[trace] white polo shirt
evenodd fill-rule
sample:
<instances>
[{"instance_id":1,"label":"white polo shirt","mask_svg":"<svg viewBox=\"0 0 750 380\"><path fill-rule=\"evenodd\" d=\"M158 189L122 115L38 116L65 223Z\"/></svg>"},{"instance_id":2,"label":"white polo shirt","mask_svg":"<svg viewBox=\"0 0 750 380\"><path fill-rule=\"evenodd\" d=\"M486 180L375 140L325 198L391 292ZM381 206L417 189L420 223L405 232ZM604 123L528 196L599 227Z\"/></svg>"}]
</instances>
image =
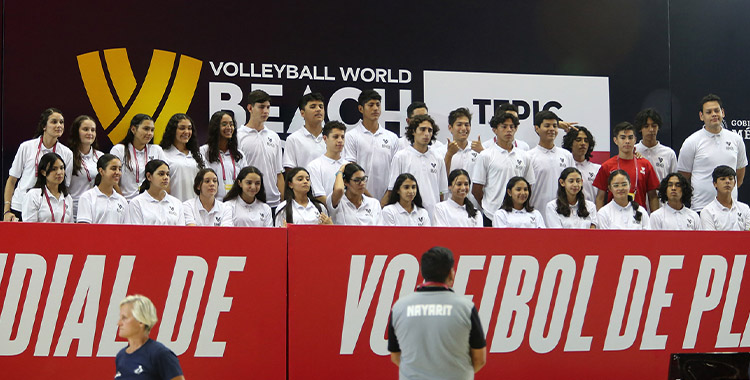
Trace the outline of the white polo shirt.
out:
<instances>
[{"instance_id":1,"label":"white polo shirt","mask_svg":"<svg viewBox=\"0 0 750 380\"><path fill-rule=\"evenodd\" d=\"M713 186L712 173L717 166L726 165L736 170L746 167L748 163L743 139L737 134L723 128L719 134L714 134L708 131L704 127L694 133L685 140L681 148L677 164L677 171L691 172L691 183L694 189L691 204L692 210L699 212L716 197L716 192ZM732 194L733 199L737 199L737 189L735 188Z\"/></svg>"},{"instance_id":2,"label":"white polo shirt","mask_svg":"<svg viewBox=\"0 0 750 380\"><path fill-rule=\"evenodd\" d=\"M245 165L257 167L263 174L263 179L267 202L270 207L274 207L278 205L280 201L280 194L277 185L277 175L283 172L282 161L282 151L278 134L264 126L261 132L246 126L241 126L239 131L243 131L243 137L239 144L240 150L243 154L245 158Z\"/></svg>"},{"instance_id":3,"label":"white polo shirt","mask_svg":"<svg viewBox=\"0 0 750 380\"><path fill-rule=\"evenodd\" d=\"M219 151L219 159L214 162L209 162L208 153L208 145L205 144L198 148L204 160L205 165L215 171L217 175L219 183L216 199L221 201L233 185L235 180L241 169L246 167L244 157L237 161L233 158L229 150L225 151Z\"/></svg>"},{"instance_id":4,"label":"white polo shirt","mask_svg":"<svg viewBox=\"0 0 750 380\"><path fill-rule=\"evenodd\" d=\"M435 207L434 216L432 220L432 225L440 227L483 227L483 221L481 212L477 209L476 214L472 219L467 212L465 205L460 205L450 198L448 200L438 203Z\"/></svg>"},{"instance_id":5,"label":"white polo shirt","mask_svg":"<svg viewBox=\"0 0 750 380\"><path fill-rule=\"evenodd\" d=\"M310 162L306 168L310 176L313 194L316 197L324 196L329 197L333 190L336 174L341 167L348 162L341 157L339 160L334 160L324 155L321 155Z\"/></svg>"},{"instance_id":6,"label":"white polo shirt","mask_svg":"<svg viewBox=\"0 0 750 380\"><path fill-rule=\"evenodd\" d=\"M176 198L166 193L162 200L157 200L150 195L148 191L145 191L131 200L129 205L127 223L135 225L163 225L186 226L182 203Z\"/></svg>"},{"instance_id":7,"label":"white polo shirt","mask_svg":"<svg viewBox=\"0 0 750 380\"><path fill-rule=\"evenodd\" d=\"M303 167L307 169L307 165L313 160L326 152L326 146L324 141L322 131L318 136L314 136L303 126L302 128L289 135L286 139L283 155L283 168Z\"/></svg>"},{"instance_id":8,"label":"white polo shirt","mask_svg":"<svg viewBox=\"0 0 750 380\"><path fill-rule=\"evenodd\" d=\"M54 212L54 223L74 223L72 205L73 203L71 195L63 196L61 192L58 197L53 196L51 192L46 187L49 204L41 188L32 188L27 192L22 209L22 218L23 222L36 222L49 223L53 222L52 218Z\"/></svg>"},{"instance_id":9,"label":"white polo shirt","mask_svg":"<svg viewBox=\"0 0 750 380\"><path fill-rule=\"evenodd\" d=\"M93 188L97 174L98 174L97 165L98 158L102 156L105 153L91 148L89 154L81 155L82 162L80 170L76 174L71 176L68 190L73 200L73 215L77 215L77 212L79 200L83 193Z\"/></svg>"},{"instance_id":10,"label":"white polo shirt","mask_svg":"<svg viewBox=\"0 0 750 380\"><path fill-rule=\"evenodd\" d=\"M17 185L11 200L11 209L18 211L22 211L24 198L28 190L32 188L36 182L37 176L37 168L38 162L44 154L52 152L57 153L62 158L65 165L66 176L65 180L66 186L71 184L73 155L71 150L58 141L52 148L46 148L43 144L39 145L43 138L41 136L21 143L17 151L9 171L9 175L18 178Z\"/></svg>"},{"instance_id":11,"label":"white polo shirt","mask_svg":"<svg viewBox=\"0 0 750 380\"><path fill-rule=\"evenodd\" d=\"M580 229L589 229L593 225L597 226L597 213L595 204L591 201L585 200L584 205L589 214L586 218L581 218L578 214L578 209L579 203L570 206L570 216L566 217L556 212L557 206L557 200L555 199L547 203L545 207L545 211L546 217L545 219L547 228Z\"/></svg>"},{"instance_id":12,"label":"white polo shirt","mask_svg":"<svg viewBox=\"0 0 750 380\"><path fill-rule=\"evenodd\" d=\"M524 151L526 151L530 150L530 148L529 144L521 140L517 139L515 139L513 143L514 147ZM497 137L493 137L492 139L487 140L483 142L482 143L484 149L487 149L493 146L493 145L497 145Z\"/></svg>"},{"instance_id":13,"label":"white polo shirt","mask_svg":"<svg viewBox=\"0 0 750 380\"><path fill-rule=\"evenodd\" d=\"M186 155L178 150L173 144L167 149L163 151L170 170L170 194L183 202L197 197L193 189L194 180L199 170L198 165L191 152Z\"/></svg>"},{"instance_id":14,"label":"white polo shirt","mask_svg":"<svg viewBox=\"0 0 750 380\"><path fill-rule=\"evenodd\" d=\"M134 152L134 148L132 144L128 144L127 148L130 153L130 161L129 166L124 160L124 152L126 148L121 144L114 145L110 152L122 161L122 173L120 181L120 189L124 197L130 201L138 195L140 186L145 178L145 167L148 161L159 159L166 162L166 157L161 147L157 145L151 144L146 145L142 150Z\"/></svg>"},{"instance_id":15,"label":"white polo shirt","mask_svg":"<svg viewBox=\"0 0 750 380\"><path fill-rule=\"evenodd\" d=\"M345 140L344 159L349 162L355 162L365 169L365 172L369 177L367 188L370 194L376 199L382 199L389 185L388 183L391 165L392 160L398 149L398 138L394 133L389 131L380 125L374 134L367 130L360 121L357 126L347 131L345 135Z\"/></svg>"},{"instance_id":16,"label":"white polo shirt","mask_svg":"<svg viewBox=\"0 0 750 380\"><path fill-rule=\"evenodd\" d=\"M381 218L381 225L386 226L430 226L431 224L429 215L426 209L414 205L411 213L407 212L398 202L393 204L387 205L382 209Z\"/></svg>"},{"instance_id":17,"label":"white polo shirt","mask_svg":"<svg viewBox=\"0 0 750 380\"><path fill-rule=\"evenodd\" d=\"M655 230L702 230L699 214L687 207L683 206L682 209L678 210L673 209L668 203L662 203L660 208L650 214L650 229Z\"/></svg>"},{"instance_id":18,"label":"white polo shirt","mask_svg":"<svg viewBox=\"0 0 750 380\"><path fill-rule=\"evenodd\" d=\"M292 210L293 224L320 224L320 214L322 213L327 215L324 205L320 205L321 211L317 209L312 201L308 201L307 205L303 206L296 202L296 200L292 200ZM282 201L276 209L275 225L280 228L286 220L286 213L285 206L287 205L286 201Z\"/></svg>"},{"instance_id":19,"label":"white polo shirt","mask_svg":"<svg viewBox=\"0 0 750 380\"><path fill-rule=\"evenodd\" d=\"M541 212L535 209L531 212L526 211L525 209L519 210L513 209L509 212L499 208L494 214L492 226L499 228L545 228L545 224Z\"/></svg>"},{"instance_id":20,"label":"white polo shirt","mask_svg":"<svg viewBox=\"0 0 750 380\"><path fill-rule=\"evenodd\" d=\"M574 164L577 169L581 172L583 183L583 189L586 200L593 202L595 202L596 196L598 189L594 187L593 183L599 170L601 166L600 164L593 163L587 160L580 162L574 160Z\"/></svg>"},{"instance_id":21,"label":"white polo shirt","mask_svg":"<svg viewBox=\"0 0 750 380\"><path fill-rule=\"evenodd\" d=\"M432 218L435 205L441 201L440 195L449 193L445 164L444 160L437 156L430 148L423 154L412 147L406 149L398 152L394 157L392 162L388 190L394 191L393 186L398 176L403 173L411 173L416 178L423 205Z\"/></svg>"},{"instance_id":22,"label":"white polo shirt","mask_svg":"<svg viewBox=\"0 0 750 380\"><path fill-rule=\"evenodd\" d=\"M271 207L256 198L252 203L248 204L238 196L231 200L224 202L224 206L229 209L232 217L233 225L237 227L273 227L273 217Z\"/></svg>"},{"instance_id":23,"label":"white polo shirt","mask_svg":"<svg viewBox=\"0 0 750 380\"><path fill-rule=\"evenodd\" d=\"M630 202L626 207L621 207L613 200L598 210L597 217L598 224L597 225L598 229L613 229L636 230L645 230L650 229L650 224L648 212L644 207L638 207L641 214L641 222L635 221L635 213Z\"/></svg>"},{"instance_id":24,"label":"white polo shirt","mask_svg":"<svg viewBox=\"0 0 750 380\"><path fill-rule=\"evenodd\" d=\"M568 167L573 167L575 162L571 153L563 148L555 146L551 149L547 149L539 145L528 151L536 178L536 182L532 188L530 204L542 213L549 201L556 199L558 186L558 179L563 170Z\"/></svg>"},{"instance_id":25,"label":"white polo shirt","mask_svg":"<svg viewBox=\"0 0 750 380\"><path fill-rule=\"evenodd\" d=\"M125 224L128 210L128 202L122 195L113 190L113 194L108 196L101 192L98 187L94 187L81 195L78 204L77 223L104 224Z\"/></svg>"},{"instance_id":26,"label":"white polo shirt","mask_svg":"<svg viewBox=\"0 0 750 380\"><path fill-rule=\"evenodd\" d=\"M657 141L656 145L650 148L646 147L641 140L635 147L637 152L641 153L653 166L659 180L660 182L668 174L677 172L677 158L673 149L664 145Z\"/></svg>"},{"instance_id":27,"label":"white polo shirt","mask_svg":"<svg viewBox=\"0 0 750 380\"><path fill-rule=\"evenodd\" d=\"M750 230L750 208L747 204L734 200L731 208L724 207L715 197L714 200L703 208L700 214L701 225L703 230L734 231L745 231Z\"/></svg>"},{"instance_id":28,"label":"white polo shirt","mask_svg":"<svg viewBox=\"0 0 750 380\"><path fill-rule=\"evenodd\" d=\"M405 134L398 138L398 151L400 151L412 146L411 141L410 143L408 139ZM446 146L446 144L437 139L429 145L431 149L444 149Z\"/></svg>"},{"instance_id":29,"label":"white polo shirt","mask_svg":"<svg viewBox=\"0 0 750 380\"><path fill-rule=\"evenodd\" d=\"M472 174L472 182L484 186L482 204L484 215L490 219L494 218L496 212L500 207L504 198L508 181L515 176L522 176L533 186L536 182L536 177L527 152L514 148L509 152L496 144L480 152Z\"/></svg>"},{"instance_id":30,"label":"white polo shirt","mask_svg":"<svg viewBox=\"0 0 750 380\"><path fill-rule=\"evenodd\" d=\"M233 226L232 215L231 210L227 207L225 207L221 201L215 200L212 209L209 211L205 210L198 196L194 198L183 202L183 210L185 222L186 225L195 224L198 226Z\"/></svg>"},{"instance_id":31,"label":"white polo shirt","mask_svg":"<svg viewBox=\"0 0 750 380\"><path fill-rule=\"evenodd\" d=\"M332 220L335 225L379 225L381 217L381 209L380 202L373 198L363 195L363 200L358 208L344 195L339 202L338 207L333 207L331 197L327 198L327 206L330 211Z\"/></svg>"}]
</instances>

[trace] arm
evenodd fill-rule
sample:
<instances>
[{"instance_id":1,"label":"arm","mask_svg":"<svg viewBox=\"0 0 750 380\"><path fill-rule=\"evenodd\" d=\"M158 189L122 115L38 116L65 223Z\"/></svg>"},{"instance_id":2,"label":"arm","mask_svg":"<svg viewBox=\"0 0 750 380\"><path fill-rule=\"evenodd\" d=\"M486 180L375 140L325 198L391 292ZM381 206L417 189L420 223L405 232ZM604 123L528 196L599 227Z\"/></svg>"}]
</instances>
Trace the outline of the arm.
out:
<instances>
[{"instance_id":1,"label":"arm","mask_svg":"<svg viewBox=\"0 0 750 380\"><path fill-rule=\"evenodd\" d=\"M400 359L401 353L399 352L391 352L390 355L391 360L396 366L400 366ZM472 362L473 360L473 355L472 357ZM475 372L477 371L475 368Z\"/></svg>"},{"instance_id":2,"label":"arm","mask_svg":"<svg viewBox=\"0 0 750 380\"><path fill-rule=\"evenodd\" d=\"M486 363L486 347L479 349L470 349L471 360L474 368L474 372L477 373ZM394 353L391 353L392 361Z\"/></svg>"},{"instance_id":3,"label":"arm","mask_svg":"<svg viewBox=\"0 0 750 380\"><path fill-rule=\"evenodd\" d=\"M381 200L380 199L381 208L386 206L389 198L390 198L391 190L387 190Z\"/></svg>"},{"instance_id":4,"label":"arm","mask_svg":"<svg viewBox=\"0 0 750 380\"><path fill-rule=\"evenodd\" d=\"M657 210L660 206L659 199L657 195L657 191L656 190L652 190L647 192L647 196L649 204L650 211L653 212Z\"/></svg>"},{"instance_id":5,"label":"arm","mask_svg":"<svg viewBox=\"0 0 750 380\"><path fill-rule=\"evenodd\" d=\"M600 190L602 189L597 189L597 193L595 202L597 211L600 209L605 205L606 201L606 191Z\"/></svg>"},{"instance_id":6,"label":"arm","mask_svg":"<svg viewBox=\"0 0 750 380\"><path fill-rule=\"evenodd\" d=\"M335 180L333 188L333 191L331 195L331 205L333 208L337 208L341 199L344 195L345 191L345 186L343 178L343 173L346 163L340 167L339 171L336 172L335 176Z\"/></svg>"},{"instance_id":7,"label":"arm","mask_svg":"<svg viewBox=\"0 0 750 380\"><path fill-rule=\"evenodd\" d=\"M3 221L11 221L16 218L13 214L9 212L11 208L11 203L10 203L14 193L18 178L13 176L9 176L6 182L4 193Z\"/></svg>"},{"instance_id":8,"label":"arm","mask_svg":"<svg viewBox=\"0 0 750 380\"><path fill-rule=\"evenodd\" d=\"M677 172L681 174L688 180L689 183L691 180L691 172L679 171Z\"/></svg>"},{"instance_id":9,"label":"arm","mask_svg":"<svg viewBox=\"0 0 750 380\"><path fill-rule=\"evenodd\" d=\"M452 157L457 153L459 148L457 142L451 142L450 139L447 139L446 154L444 158L444 160L446 171L446 175L449 175L452 161Z\"/></svg>"},{"instance_id":10,"label":"arm","mask_svg":"<svg viewBox=\"0 0 750 380\"><path fill-rule=\"evenodd\" d=\"M475 198L477 202L477 204L481 205L482 204L483 192L484 185L483 185L475 183L472 186L472 194Z\"/></svg>"},{"instance_id":11,"label":"arm","mask_svg":"<svg viewBox=\"0 0 750 380\"><path fill-rule=\"evenodd\" d=\"M282 173L278 173L277 176L277 187L280 192L281 197L282 199L284 198L285 188L285 184L284 177Z\"/></svg>"},{"instance_id":12,"label":"arm","mask_svg":"<svg viewBox=\"0 0 750 380\"><path fill-rule=\"evenodd\" d=\"M736 170L737 178L737 188L739 189L743 182L745 173L745 167L741 168Z\"/></svg>"}]
</instances>

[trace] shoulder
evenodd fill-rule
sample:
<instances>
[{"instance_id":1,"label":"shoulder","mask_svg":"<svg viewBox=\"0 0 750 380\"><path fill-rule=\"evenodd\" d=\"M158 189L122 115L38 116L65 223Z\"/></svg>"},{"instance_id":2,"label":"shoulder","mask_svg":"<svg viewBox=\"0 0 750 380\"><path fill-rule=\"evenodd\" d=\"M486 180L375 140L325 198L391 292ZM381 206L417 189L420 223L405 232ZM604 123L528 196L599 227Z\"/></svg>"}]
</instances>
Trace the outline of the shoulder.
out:
<instances>
[{"instance_id":1,"label":"shoulder","mask_svg":"<svg viewBox=\"0 0 750 380\"><path fill-rule=\"evenodd\" d=\"M126 147L122 144L116 144L111 148L110 153L116 155L121 154L124 152L125 148Z\"/></svg>"},{"instance_id":2,"label":"shoulder","mask_svg":"<svg viewBox=\"0 0 750 380\"><path fill-rule=\"evenodd\" d=\"M40 188L32 188L27 191L26 196L27 199L34 196L41 196L42 192L42 189Z\"/></svg>"}]
</instances>

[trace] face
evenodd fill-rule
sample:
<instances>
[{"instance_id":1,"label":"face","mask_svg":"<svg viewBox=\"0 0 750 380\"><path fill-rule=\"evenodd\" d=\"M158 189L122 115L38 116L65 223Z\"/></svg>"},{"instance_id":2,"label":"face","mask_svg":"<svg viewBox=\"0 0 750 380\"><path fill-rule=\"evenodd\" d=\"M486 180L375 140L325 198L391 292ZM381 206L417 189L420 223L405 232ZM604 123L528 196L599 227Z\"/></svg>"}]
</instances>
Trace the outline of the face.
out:
<instances>
[{"instance_id":1,"label":"face","mask_svg":"<svg viewBox=\"0 0 750 380\"><path fill-rule=\"evenodd\" d=\"M226 139L231 139L232 136L235 130L234 122L231 116L227 114L222 116L220 123L220 136Z\"/></svg>"},{"instance_id":2,"label":"face","mask_svg":"<svg viewBox=\"0 0 750 380\"><path fill-rule=\"evenodd\" d=\"M313 100L308 102L300 112L301 115L305 121L306 124L318 124L323 122L325 117L325 113L324 102L316 100Z\"/></svg>"},{"instance_id":3,"label":"face","mask_svg":"<svg viewBox=\"0 0 750 380\"><path fill-rule=\"evenodd\" d=\"M560 186L564 187L567 195L575 197L581 190L582 186L582 180L581 175L576 172L572 172L563 180L559 180Z\"/></svg>"},{"instance_id":4,"label":"face","mask_svg":"<svg viewBox=\"0 0 750 380\"><path fill-rule=\"evenodd\" d=\"M372 99L366 102L364 106L358 106L359 111L362 115L363 120L372 121L377 121L381 113L381 104L379 100Z\"/></svg>"},{"instance_id":5,"label":"face","mask_svg":"<svg viewBox=\"0 0 750 380\"><path fill-rule=\"evenodd\" d=\"M200 185L199 191L201 195L207 195L211 197L215 196L218 190L218 178L215 173L208 171L210 172L206 172Z\"/></svg>"},{"instance_id":6,"label":"face","mask_svg":"<svg viewBox=\"0 0 750 380\"><path fill-rule=\"evenodd\" d=\"M84 120L79 127L79 138L81 142L85 145L91 145L95 141L96 137L96 127L95 123L91 120Z\"/></svg>"},{"instance_id":7,"label":"face","mask_svg":"<svg viewBox=\"0 0 750 380\"><path fill-rule=\"evenodd\" d=\"M417 185L415 181L410 179L406 179L401 185L398 190L399 198L404 201L409 203L413 202L413 201L416 196L417 189Z\"/></svg>"},{"instance_id":8,"label":"face","mask_svg":"<svg viewBox=\"0 0 750 380\"><path fill-rule=\"evenodd\" d=\"M295 193L307 193L310 189L310 177L308 172L301 170L294 175L288 185Z\"/></svg>"},{"instance_id":9,"label":"face","mask_svg":"<svg viewBox=\"0 0 750 380\"><path fill-rule=\"evenodd\" d=\"M121 177L121 171L122 167L120 159L113 159L108 162L106 168L98 170L103 179L105 178L109 181L113 183L118 183Z\"/></svg>"},{"instance_id":10,"label":"face","mask_svg":"<svg viewBox=\"0 0 750 380\"><path fill-rule=\"evenodd\" d=\"M47 171L42 171L42 174L45 175L47 184L49 186L55 186L59 185L64 182L65 176L65 167L63 161L57 159L54 163L50 165Z\"/></svg>"},{"instance_id":11,"label":"face","mask_svg":"<svg viewBox=\"0 0 750 380\"><path fill-rule=\"evenodd\" d=\"M133 133L136 141L137 141L141 144L148 144L154 136L154 122L151 120L145 120L137 126L131 126L131 130Z\"/></svg>"},{"instance_id":12,"label":"face","mask_svg":"<svg viewBox=\"0 0 750 380\"><path fill-rule=\"evenodd\" d=\"M612 192L614 199L627 199L630 189L630 182L627 177L621 174L616 174L608 186L610 192Z\"/></svg>"},{"instance_id":13,"label":"face","mask_svg":"<svg viewBox=\"0 0 750 380\"><path fill-rule=\"evenodd\" d=\"M632 153L635 143L635 133L631 130L625 130L623 131L619 131L617 136L613 139L615 144L618 146L620 152L625 153Z\"/></svg>"},{"instance_id":14,"label":"face","mask_svg":"<svg viewBox=\"0 0 750 380\"><path fill-rule=\"evenodd\" d=\"M673 202L677 202L681 203L683 193L682 189L682 185L679 179L675 176L671 176L667 182L667 197L668 201Z\"/></svg>"},{"instance_id":15,"label":"face","mask_svg":"<svg viewBox=\"0 0 750 380\"><path fill-rule=\"evenodd\" d=\"M424 121L419 124L414 132L414 144L424 146L429 145L432 138L433 130L432 124L428 121Z\"/></svg>"},{"instance_id":16,"label":"face","mask_svg":"<svg viewBox=\"0 0 750 380\"><path fill-rule=\"evenodd\" d=\"M535 126L535 131L539 136L541 142L549 142L553 141L557 137L558 131L557 124L557 120L551 119L545 119L539 126Z\"/></svg>"},{"instance_id":17,"label":"face","mask_svg":"<svg viewBox=\"0 0 750 380\"><path fill-rule=\"evenodd\" d=\"M656 140L659 128L658 124L655 123L652 118L648 118L645 125L643 125L641 129L641 133L643 137L643 140L650 141Z\"/></svg>"},{"instance_id":18,"label":"face","mask_svg":"<svg viewBox=\"0 0 750 380\"><path fill-rule=\"evenodd\" d=\"M499 124L493 131L497 137L498 141L500 141L506 144L511 144L514 140L514 136L517 130L517 126L516 126L511 119L506 119L503 123Z\"/></svg>"},{"instance_id":19,"label":"face","mask_svg":"<svg viewBox=\"0 0 750 380\"><path fill-rule=\"evenodd\" d=\"M60 113L54 112L48 117L45 127L43 129L45 134L57 138L61 137L64 131L64 121L63 117Z\"/></svg>"},{"instance_id":20,"label":"face","mask_svg":"<svg viewBox=\"0 0 750 380\"><path fill-rule=\"evenodd\" d=\"M176 131L174 143L187 144L192 136L193 130L193 126L189 119L183 119L178 122Z\"/></svg>"},{"instance_id":21,"label":"face","mask_svg":"<svg viewBox=\"0 0 750 380\"><path fill-rule=\"evenodd\" d=\"M145 330L145 325L137 321L132 314L132 305L128 303L122 305L120 308L120 318L118 321L118 333L119 337L124 338L136 337L144 334Z\"/></svg>"},{"instance_id":22,"label":"face","mask_svg":"<svg viewBox=\"0 0 750 380\"><path fill-rule=\"evenodd\" d=\"M572 149L574 156L579 157L584 157L587 152L589 148L590 143L588 137L585 132L579 131L577 136L574 141L572 145Z\"/></svg>"},{"instance_id":23,"label":"face","mask_svg":"<svg viewBox=\"0 0 750 380\"><path fill-rule=\"evenodd\" d=\"M248 105L248 110L250 113L250 119L254 121L260 122L264 122L268 119L270 112L270 101L266 101L264 102L260 102L252 104L252 106Z\"/></svg>"},{"instance_id":24,"label":"face","mask_svg":"<svg viewBox=\"0 0 750 380\"><path fill-rule=\"evenodd\" d=\"M241 188L244 195L248 197L253 198L259 193L261 187L262 181L260 175L253 173L249 173L240 183Z\"/></svg>"},{"instance_id":25,"label":"face","mask_svg":"<svg viewBox=\"0 0 750 380\"><path fill-rule=\"evenodd\" d=\"M470 186L470 182L468 178L464 175L458 175L454 180L452 184L450 184L450 190L453 198L461 200L465 199L469 192Z\"/></svg>"},{"instance_id":26,"label":"face","mask_svg":"<svg viewBox=\"0 0 750 380\"><path fill-rule=\"evenodd\" d=\"M721 127L723 119L725 115L723 110L717 101L710 101L703 104L702 110L699 114L700 119L704 122L707 127Z\"/></svg>"},{"instance_id":27,"label":"face","mask_svg":"<svg viewBox=\"0 0 750 380\"><path fill-rule=\"evenodd\" d=\"M471 128L470 120L465 116L459 116L455 121L453 125L449 125L449 131L451 132L454 141L462 142L467 141L470 134Z\"/></svg>"},{"instance_id":28,"label":"face","mask_svg":"<svg viewBox=\"0 0 750 380\"><path fill-rule=\"evenodd\" d=\"M514 208L520 208L528 200L529 196L529 189L528 184L524 181L517 181L511 189L507 191L511 198L513 202Z\"/></svg>"},{"instance_id":29,"label":"face","mask_svg":"<svg viewBox=\"0 0 750 380\"><path fill-rule=\"evenodd\" d=\"M351 178L346 184L348 190L355 194L360 195L364 193L368 178L363 171L358 171L353 174Z\"/></svg>"},{"instance_id":30,"label":"face","mask_svg":"<svg viewBox=\"0 0 750 380\"><path fill-rule=\"evenodd\" d=\"M326 144L328 150L337 153L341 153L344 148L345 136L345 132L341 130L337 129L331 129L328 135L323 137Z\"/></svg>"},{"instance_id":31,"label":"face","mask_svg":"<svg viewBox=\"0 0 750 380\"><path fill-rule=\"evenodd\" d=\"M717 193L722 194L728 194L732 192L736 184L736 180L734 176L728 176L726 177L719 177L715 183L714 181L714 186L717 190Z\"/></svg>"},{"instance_id":32,"label":"face","mask_svg":"<svg viewBox=\"0 0 750 380\"><path fill-rule=\"evenodd\" d=\"M167 165L162 165L157 168L153 174L147 173L146 174L147 179L151 182L151 187L155 189L164 190L168 189L170 178L169 173L170 175L169 169Z\"/></svg>"}]
</instances>

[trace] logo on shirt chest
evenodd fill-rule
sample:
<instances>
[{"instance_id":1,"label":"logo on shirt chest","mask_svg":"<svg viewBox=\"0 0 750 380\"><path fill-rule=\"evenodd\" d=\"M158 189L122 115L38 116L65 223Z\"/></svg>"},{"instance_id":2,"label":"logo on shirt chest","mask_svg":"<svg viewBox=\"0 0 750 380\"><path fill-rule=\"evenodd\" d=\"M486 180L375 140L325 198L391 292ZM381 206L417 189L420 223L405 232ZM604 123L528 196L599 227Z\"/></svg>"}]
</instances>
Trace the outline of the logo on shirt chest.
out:
<instances>
[{"instance_id":1,"label":"logo on shirt chest","mask_svg":"<svg viewBox=\"0 0 750 380\"><path fill-rule=\"evenodd\" d=\"M418 217L417 220L418 220L418 224L419 226L423 226L424 224L424 217Z\"/></svg>"},{"instance_id":2,"label":"logo on shirt chest","mask_svg":"<svg viewBox=\"0 0 750 380\"><path fill-rule=\"evenodd\" d=\"M664 161L663 157L658 157L658 162L656 162L655 166L662 168L665 168Z\"/></svg>"},{"instance_id":3,"label":"logo on shirt chest","mask_svg":"<svg viewBox=\"0 0 750 380\"><path fill-rule=\"evenodd\" d=\"M743 221L742 214L743 213L739 212L737 214L737 221L740 226L743 226Z\"/></svg>"},{"instance_id":4,"label":"logo on shirt chest","mask_svg":"<svg viewBox=\"0 0 750 380\"><path fill-rule=\"evenodd\" d=\"M641 167L639 171L640 171L640 174L645 175L646 173L646 169L645 167Z\"/></svg>"},{"instance_id":5,"label":"logo on shirt chest","mask_svg":"<svg viewBox=\"0 0 750 380\"><path fill-rule=\"evenodd\" d=\"M120 214L124 212L124 208L122 204L118 204L117 207L116 211L119 215Z\"/></svg>"},{"instance_id":6,"label":"logo on shirt chest","mask_svg":"<svg viewBox=\"0 0 750 380\"><path fill-rule=\"evenodd\" d=\"M694 227L694 223L692 219L688 219L687 222L687 228L689 229L693 229Z\"/></svg>"},{"instance_id":7,"label":"logo on shirt chest","mask_svg":"<svg viewBox=\"0 0 750 380\"><path fill-rule=\"evenodd\" d=\"M515 171L516 169L517 174L518 174L522 173L525 169L525 165L523 161L524 160L516 160Z\"/></svg>"},{"instance_id":8,"label":"logo on shirt chest","mask_svg":"<svg viewBox=\"0 0 750 380\"><path fill-rule=\"evenodd\" d=\"M437 163L435 162L430 162L431 167L430 169L430 173L434 174L438 172L437 167Z\"/></svg>"},{"instance_id":9,"label":"logo on shirt chest","mask_svg":"<svg viewBox=\"0 0 750 380\"><path fill-rule=\"evenodd\" d=\"M260 212L259 214L261 218L265 218L265 214L264 212Z\"/></svg>"},{"instance_id":10,"label":"logo on shirt chest","mask_svg":"<svg viewBox=\"0 0 750 380\"><path fill-rule=\"evenodd\" d=\"M565 168L567 167L565 163L565 159L561 157L560 159L559 157L560 162L559 165L561 168Z\"/></svg>"},{"instance_id":11,"label":"logo on shirt chest","mask_svg":"<svg viewBox=\"0 0 750 380\"><path fill-rule=\"evenodd\" d=\"M735 152L735 149L731 142L727 141L726 143L727 145L725 149L729 151Z\"/></svg>"},{"instance_id":12,"label":"logo on shirt chest","mask_svg":"<svg viewBox=\"0 0 750 380\"><path fill-rule=\"evenodd\" d=\"M221 222L221 217L216 216L214 219L215 219L214 226L220 226Z\"/></svg>"},{"instance_id":13,"label":"logo on shirt chest","mask_svg":"<svg viewBox=\"0 0 750 380\"><path fill-rule=\"evenodd\" d=\"M533 223L535 223L536 219L536 216L531 215L530 217L530 221Z\"/></svg>"},{"instance_id":14,"label":"logo on shirt chest","mask_svg":"<svg viewBox=\"0 0 750 380\"><path fill-rule=\"evenodd\" d=\"M594 172L588 172L589 176L589 179L593 180L595 177L596 173Z\"/></svg>"},{"instance_id":15,"label":"logo on shirt chest","mask_svg":"<svg viewBox=\"0 0 750 380\"><path fill-rule=\"evenodd\" d=\"M372 209L370 208L366 208L364 209L365 211L368 215L372 215Z\"/></svg>"},{"instance_id":16,"label":"logo on shirt chest","mask_svg":"<svg viewBox=\"0 0 750 380\"><path fill-rule=\"evenodd\" d=\"M381 147L384 148L391 149L391 145L389 144L389 140L385 138L383 138Z\"/></svg>"},{"instance_id":17,"label":"logo on shirt chest","mask_svg":"<svg viewBox=\"0 0 750 380\"><path fill-rule=\"evenodd\" d=\"M274 143L272 138L271 137L267 137L267 140L266 145L275 149L276 148L276 144Z\"/></svg>"},{"instance_id":18,"label":"logo on shirt chest","mask_svg":"<svg viewBox=\"0 0 750 380\"><path fill-rule=\"evenodd\" d=\"M175 210L174 206L168 206L168 214L173 216L177 216L177 214Z\"/></svg>"}]
</instances>

